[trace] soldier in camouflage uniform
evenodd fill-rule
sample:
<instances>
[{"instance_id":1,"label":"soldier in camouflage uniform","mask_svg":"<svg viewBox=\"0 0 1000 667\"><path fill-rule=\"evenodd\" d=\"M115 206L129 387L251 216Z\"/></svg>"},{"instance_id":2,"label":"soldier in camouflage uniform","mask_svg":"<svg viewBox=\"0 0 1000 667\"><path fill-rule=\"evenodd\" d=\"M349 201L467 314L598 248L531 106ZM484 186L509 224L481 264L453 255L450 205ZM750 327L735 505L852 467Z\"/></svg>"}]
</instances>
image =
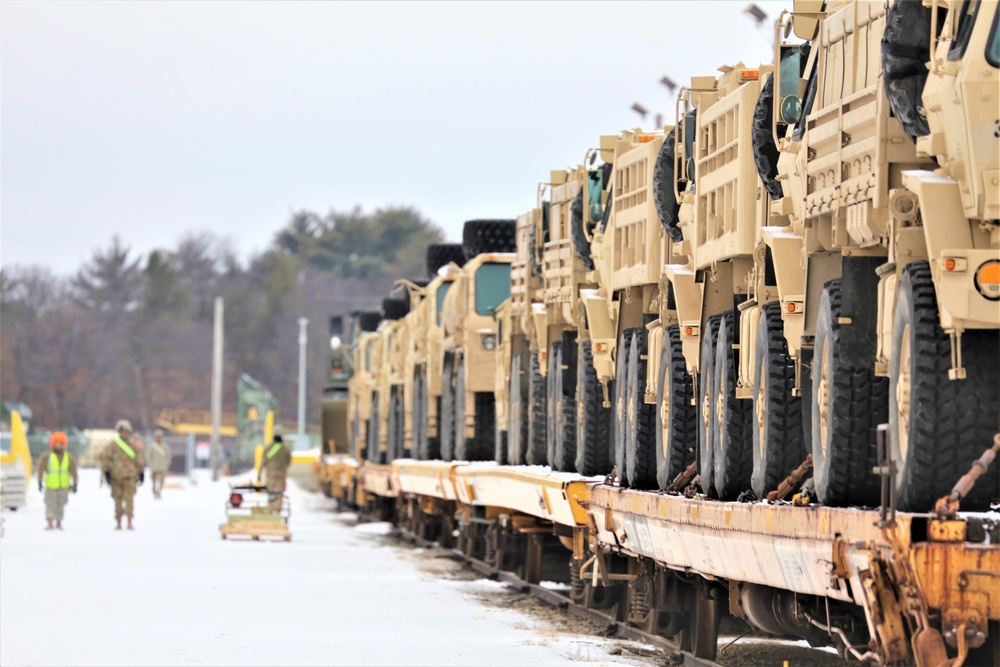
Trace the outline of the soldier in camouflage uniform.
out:
<instances>
[{"instance_id":1,"label":"soldier in camouflage uniform","mask_svg":"<svg viewBox=\"0 0 1000 667\"><path fill-rule=\"evenodd\" d=\"M121 420L115 425L119 435L104 449L101 459L101 468L110 487L115 506L116 530L120 530L123 516L127 518L127 529L133 530L133 500L137 486L144 481L144 459L142 449L129 439L132 432L131 424L126 420Z\"/></svg>"},{"instance_id":2,"label":"soldier in camouflage uniform","mask_svg":"<svg viewBox=\"0 0 1000 667\"><path fill-rule=\"evenodd\" d=\"M161 498L162 490L167 473L169 469L172 457L172 451L169 445L163 442L163 430L157 429L154 433L155 438L153 443L149 446L146 456L148 466L151 473L152 481L152 491L155 498Z\"/></svg>"},{"instance_id":3,"label":"soldier in camouflage uniform","mask_svg":"<svg viewBox=\"0 0 1000 667\"><path fill-rule=\"evenodd\" d=\"M262 474L271 499L270 505L273 512L279 512L282 507L282 495L286 486L287 471L291 462L291 453L280 435L275 435L273 444L265 447L258 480Z\"/></svg>"}]
</instances>

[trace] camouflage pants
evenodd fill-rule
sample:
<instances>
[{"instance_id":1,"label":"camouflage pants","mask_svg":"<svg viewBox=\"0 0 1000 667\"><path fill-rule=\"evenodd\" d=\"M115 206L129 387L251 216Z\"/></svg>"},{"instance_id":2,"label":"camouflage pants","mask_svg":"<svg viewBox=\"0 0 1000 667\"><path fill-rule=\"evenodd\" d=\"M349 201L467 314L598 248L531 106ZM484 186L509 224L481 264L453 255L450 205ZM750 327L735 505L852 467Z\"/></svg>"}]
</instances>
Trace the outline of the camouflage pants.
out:
<instances>
[{"instance_id":1,"label":"camouflage pants","mask_svg":"<svg viewBox=\"0 0 1000 667\"><path fill-rule=\"evenodd\" d=\"M270 493L270 499L269 505L273 513L280 512L283 506L282 495L286 486L286 481L285 477L276 477L273 479L269 476L266 483L266 488Z\"/></svg>"},{"instance_id":2,"label":"camouflage pants","mask_svg":"<svg viewBox=\"0 0 1000 667\"><path fill-rule=\"evenodd\" d=\"M166 472L151 472L152 484L152 491L154 495L158 497L162 491L166 475Z\"/></svg>"},{"instance_id":3,"label":"camouflage pants","mask_svg":"<svg viewBox=\"0 0 1000 667\"><path fill-rule=\"evenodd\" d=\"M64 508L68 500L69 489L55 489L45 488L45 495L46 519L54 521L61 522L64 514Z\"/></svg>"},{"instance_id":4,"label":"camouflage pants","mask_svg":"<svg viewBox=\"0 0 1000 667\"><path fill-rule=\"evenodd\" d=\"M115 517L118 521L124 516L130 519L133 517L133 500L136 490L136 484L137 480L133 478L120 479L112 478L111 485L111 495L114 501L115 509Z\"/></svg>"}]
</instances>

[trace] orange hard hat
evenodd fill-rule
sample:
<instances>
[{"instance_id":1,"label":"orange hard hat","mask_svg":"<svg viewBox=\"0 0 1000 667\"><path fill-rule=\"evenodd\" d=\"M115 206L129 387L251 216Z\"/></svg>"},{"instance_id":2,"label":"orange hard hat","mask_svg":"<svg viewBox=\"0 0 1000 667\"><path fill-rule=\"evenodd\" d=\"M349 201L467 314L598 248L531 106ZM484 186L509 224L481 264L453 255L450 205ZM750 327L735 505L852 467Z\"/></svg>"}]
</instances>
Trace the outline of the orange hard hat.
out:
<instances>
[{"instance_id":1,"label":"orange hard hat","mask_svg":"<svg viewBox=\"0 0 1000 667\"><path fill-rule=\"evenodd\" d=\"M56 431L51 434L50 439L50 447L54 447L58 445L62 445L64 447L68 446L68 441L67 437L65 433L61 431Z\"/></svg>"}]
</instances>

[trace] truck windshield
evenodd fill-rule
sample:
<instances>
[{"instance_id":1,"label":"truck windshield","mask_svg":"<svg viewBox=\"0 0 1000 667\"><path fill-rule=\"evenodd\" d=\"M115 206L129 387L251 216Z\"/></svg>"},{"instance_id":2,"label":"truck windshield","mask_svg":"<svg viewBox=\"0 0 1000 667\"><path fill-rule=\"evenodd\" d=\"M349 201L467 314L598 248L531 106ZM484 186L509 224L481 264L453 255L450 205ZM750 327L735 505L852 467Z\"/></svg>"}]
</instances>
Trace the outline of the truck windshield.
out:
<instances>
[{"instance_id":1,"label":"truck windshield","mask_svg":"<svg viewBox=\"0 0 1000 667\"><path fill-rule=\"evenodd\" d=\"M475 302L476 312L481 315L492 315L494 308L510 296L510 263L485 263L477 270L475 276L475 285L476 293Z\"/></svg>"},{"instance_id":2,"label":"truck windshield","mask_svg":"<svg viewBox=\"0 0 1000 667\"><path fill-rule=\"evenodd\" d=\"M439 326L441 324L443 304L447 293L452 284L451 280L444 282L437 288L436 297L437 306L436 311L436 321Z\"/></svg>"},{"instance_id":3,"label":"truck windshield","mask_svg":"<svg viewBox=\"0 0 1000 667\"><path fill-rule=\"evenodd\" d=\"M994 13L993 23L991 30L991 35L987 46L986 57L987 61L994 67L1000 67L1000 30L997 29L1000 24L1000 6Z\"/></svg>"}]
</instances>

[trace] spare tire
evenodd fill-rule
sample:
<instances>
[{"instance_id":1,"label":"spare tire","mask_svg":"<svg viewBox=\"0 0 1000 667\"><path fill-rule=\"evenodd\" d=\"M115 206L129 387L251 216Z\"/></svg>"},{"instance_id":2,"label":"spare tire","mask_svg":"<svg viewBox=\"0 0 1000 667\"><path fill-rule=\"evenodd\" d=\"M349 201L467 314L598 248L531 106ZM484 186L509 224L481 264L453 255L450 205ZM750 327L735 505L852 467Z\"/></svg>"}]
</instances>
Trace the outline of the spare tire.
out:
<instances>
[{"instance_id":1,"label":"spare tire","mask_svg":"<svg viewBox=\"0 0 1000 667\"><path fill-rule=\"evenodd\" d=\"M373 332L377 330L378 326L382 319L382 315L380 311L365 311L357 314L359 326L362 332Z\"/></svg>"},{"instance_id":2,"label":"spare tire","mask_svg":"<svg viewBox=\"0 0 1000 667\"><path fill-rule=\"evenodd\" d=\"M462 244L432 244L428 246L426 253L426 263L428 274L431 278L435 277L440 269L452 262L456 263L460 266L464 264L465 259Z\"/></svg>"},{"instance_id":3,"label":"spare tire","mask_svg":"<svg viewBox=\"0 0 1000 667\"><path fill-rule=\"evenodd\" d=\"M679 204L676 199L674 190L675 170L675 135L673 130L667 134L656 159L653 172L653 194L655 207L664 230L674 242L683 242L683 234L678 226L679 218Z\"/></svg>"},{"instance_id":4,"label":"spare tire","mask_svg":"<svg viewBox=\"0 0 1000 667\"><path fill-rule=\"evenodd\" d=\"M387 298L382 301L383 320L398 320L405 316L409 311L407 300L394 298Z\"/></svg>"},{"instance_id":5,"label":"spare tire","mask_svg":"<svg viewBox=\"0 0 1000 667\"><path fill-rule=\"evenodd\" d=\"M466 222L463 231L463 249L466 260L470 260L479 254L493 252L516 252L516 221L508 219L491 219L489 220L471 220Z\"/></svg>"},{"instance_id":6,"label":"spare tire","mask_svg":"<svg viewBox=\"0 0 1000 667\"><path fill-rule=\"evenodd\" d=\"M539 252L537 240L537 225L532 225L529 230L529 237L528 241L529 249L529 264L532 275L538 280L540 284L544 285L543 263L539 261Z\"/></svg>"},{"instance_id":7,"label":"spare tire","mask_svg":"<svg viewBox=\"0 0 1000 667\"><path fill-rule=\"evenodd\" d=\"M922 106L921 96L928 73L926 64L930 59L929 45L931 28L931 9L919 2L897 1L892 4L888 11L882 41L882 72L887 97L893 113L911 140L929 133L928 120L918 111ZM937 35L941 33L945 12L940 12Z\"/></svg>"},{"instance_id":8,"label":"spare tire","mask_svg":"<svg viewBox=\"0 0 1000 667\"><path fill-rule=\"evenodd\" d=\"M571 221L570 228L572 245L585 270L590 271L594 270L594 262L590 255L590 243L587 238L584 227L583 214L583 198L584 190L581 188L571 207Z\"/></svg>"},{"instance_id":9,"label":"spare tire","mask_svg":"<svg viewBox=\"0 0 1000 667\"><path fill-rule=\"evenodd\" d=\"M774 200L780 200L784 195L780 184L777 179L778 173L777 165L779 153L775 144L772 131L774 90L775 83L773 75L769 75L761 88L755 109L752 124L751 140L754 160L758 174L769 196Z\"/></svg>"}]
</instances>

